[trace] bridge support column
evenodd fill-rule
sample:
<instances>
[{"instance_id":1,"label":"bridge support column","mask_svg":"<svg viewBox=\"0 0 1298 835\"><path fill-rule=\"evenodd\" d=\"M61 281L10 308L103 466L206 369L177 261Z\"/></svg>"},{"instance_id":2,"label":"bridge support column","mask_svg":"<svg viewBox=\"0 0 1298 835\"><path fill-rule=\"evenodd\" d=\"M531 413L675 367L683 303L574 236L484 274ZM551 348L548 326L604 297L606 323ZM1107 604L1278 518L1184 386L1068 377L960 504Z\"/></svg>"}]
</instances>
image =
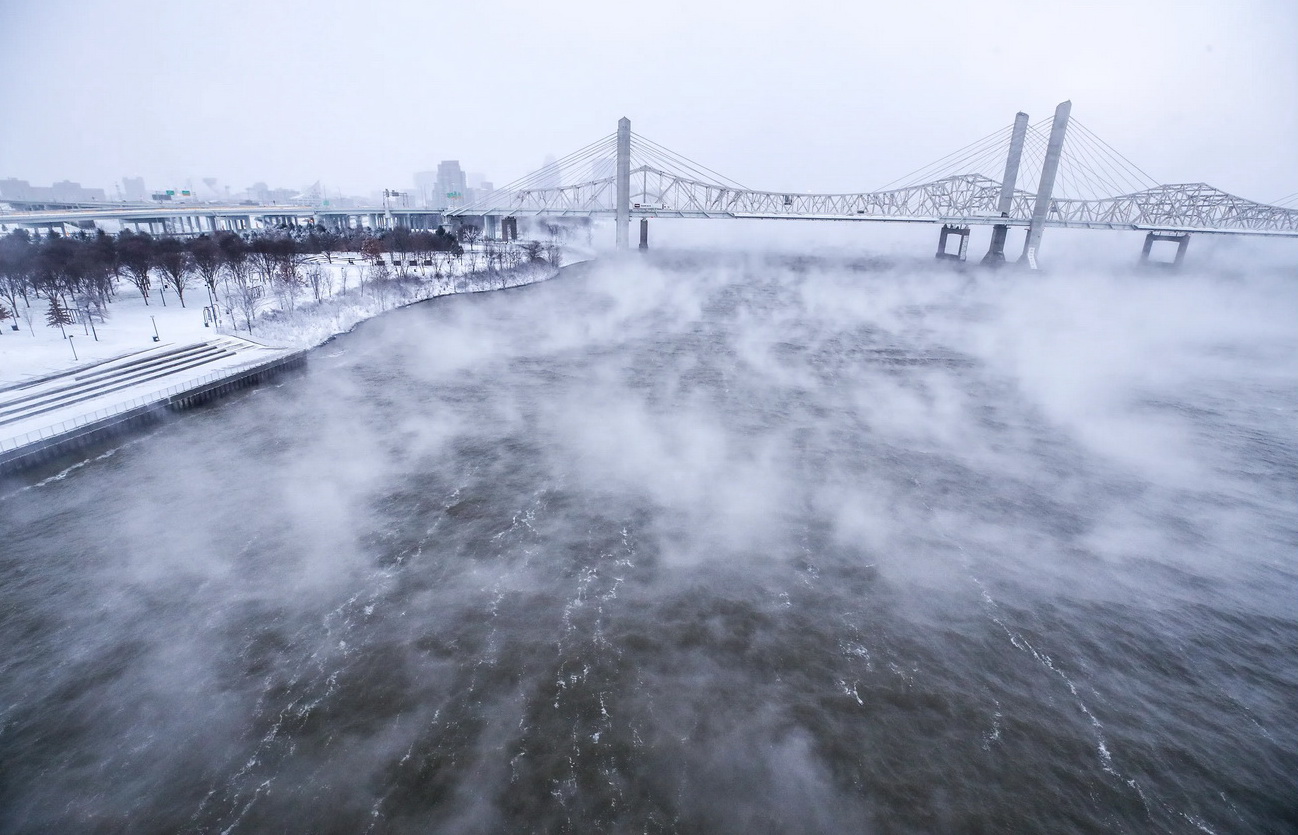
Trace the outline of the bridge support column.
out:
<instances>
[{"instance_id":1,"label":"bridge support column","mask_svg":"<svg viewBox=\"0 0 1298 835\"><path fill-rule=\"evenodd\" d=\"M485 215L484 220L483 233L484 237L491 239L497 238L499 234L498 228L499 222L499 218L494 215Z\"/></svg>"},{"instance_id":2,"label":"bridge support column","mask_svg":"<svg viewBox=\"0 0 1298 835\"><path fill-rule=\"evenodd\" d=\"M1151 232L1147 234L1140 258L1140 265L1145 266L1157 266L1175 269L1181 265L1188 247L1189 233L1174 234ZM1173 262L1166 262L1151 260L1150 255L1155 242L1170 242L1178 244Z\"/></svg>"},{"instance_id":3,"label":"bridge support column","mask_svg":"<svg viewBox=\"0 0 1298 835\"><path fill-rule=\"evenodd\" d=\"M1056 110L1043 164L1038 191L1034 204L1033 212L1020 263L1025 264L1031 269L1038 269L1037 255L1045 223L1049 213L1054 183L1062 153L1063 146L1071 109L1071 101L1066 101L1059 104Z\"/></svg>"},{"instance_id":4,"label":"bridge support column","mask_svg":"<svg viewBox=\"0 0 1298 835\"><path fill-rule=\"evenodd\" d=\"M1002 218L1009 218L1013 208L1013 200L1024 141L1028 124L1028 114L1019 111L1014 122L998 206L998 212ZM1004 250L1009 227L1003 223L993 227L991 244L989 250L982 260L982 264L990 266L999 266L1005 262Z\"/></svg>"},{"instance_id":5,"label":"bridge support column","mask_svg":"<svg viewBox=\"0 0 1298 835\"><path fill-rule=\"evenodd\" d=\"M960 227L947 224L942 227L940 234L937 252L935 258L939 260L953 260L962 262L966 260L970 230L968 226ZM958 236L960 240L957 252L953 253L947 251L948 238L953 235Z\"/></svg>"},{"instance_id":6,"label":"bridge support column","mask_svg":"<svg viewBox=\"0 0 1298 835\"><path fill-rule=\"evenodd\" d=\"M640 218L639 250L647 250L649 247L649 222L648 218Z\"/></svg>"},{"instance_id":7,"label":"bridge support column","mask_svg":"<svg viewBox=\"0 0 1298 835\"><path fill-rule=\"evenodd\" d=\"M629 243L630 199L630 120L624 116L618 123L616 146L616 209L615 234L616 250L627 250Z\"/></svg>"}]
</instances>

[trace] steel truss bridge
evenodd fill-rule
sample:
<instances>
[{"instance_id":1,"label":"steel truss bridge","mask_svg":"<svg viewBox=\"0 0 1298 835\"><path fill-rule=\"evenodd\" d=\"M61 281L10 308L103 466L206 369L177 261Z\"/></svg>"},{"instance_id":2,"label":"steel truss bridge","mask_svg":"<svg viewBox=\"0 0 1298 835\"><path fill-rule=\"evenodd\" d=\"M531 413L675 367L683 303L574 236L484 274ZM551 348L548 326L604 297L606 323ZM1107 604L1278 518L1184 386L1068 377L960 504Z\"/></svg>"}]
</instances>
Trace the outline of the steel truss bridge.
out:
<instances>
[{"instance_id":1,"label":"steel truss bridge","mask_svg":"<svg viewBox=\"0 0 1298 835\"><path fill-rule=\"evenodd\" d=\"M994 226L992 248L985 260L1003 261L1006 236L1011 226L1027 229L1022 260L1033 267L1044 228L1128 230L1147 232L1145 258L1155 240L1176 241L1178 264L1191 233L1298 237L1298 209L1249 201L1203 183L1159 184L1071 117L1071 102L1063 102L1052 118L1031 126L1025 113L1018 114L1013 124L876 191L814 194L750 189L631 131L628 119L619 121L618 131L470 204L447 211L447 217L482 218L491 231L503 218L506 237L518 217L608 217L616 220L618 248L629 246L629 221L641 219L641 247L647 246L647 222L649 218L766 219L928 223L944 226L938 256L964 259L971 226ZM958 253L946 253L946 241L952 235L961 241ZM1035 191L1017 188L1018 181L1035 176Z\"/></svg>"}]
</instances>

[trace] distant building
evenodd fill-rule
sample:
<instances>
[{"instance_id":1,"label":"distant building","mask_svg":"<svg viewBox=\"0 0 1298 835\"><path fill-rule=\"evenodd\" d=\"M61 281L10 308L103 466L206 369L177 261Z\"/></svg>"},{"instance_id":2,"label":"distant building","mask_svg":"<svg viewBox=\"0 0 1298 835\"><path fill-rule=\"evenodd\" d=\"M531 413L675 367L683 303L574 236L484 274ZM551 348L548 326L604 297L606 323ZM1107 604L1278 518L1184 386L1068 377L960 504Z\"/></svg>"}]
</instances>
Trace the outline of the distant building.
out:
<instances>
[{"instance_id":1,"label":"distant building","mask_svg":"<svg viewBox=\"0 0 1298 835\"><path fill-rule=\"evenodd\" d=\"M136 202L149 200L149 193L146 187L143 177L128 178L122 178L122 186L123 196L126 201Z\"/></svg>"},{"instance_id":2,"label":"distant building","mask_svg":"<svg viewBox=\"0 0 1298 835\"><path fill-rule=\"evenodd\" d=\"M464 205L467 201L467 193L468 189L466 176L460 165L458 160L445 160L440 163L437 169L436 188L432 208L446 208Z\"/></svg>"},{"instance_id":3,"label":"distant building","mask_svg":"<svg viewBox=\"0 0 1298 835\"><path fill-rule=\"evenodd\" d=\"M71 181L56 182L50 187L31 186L27 181L13 178L0 180L0 200L57 204L100 202L106 202L106 195L103 189L84 188L79 183Z\"/></svg>"},{"instance_id":4,"label":"distant building","mask_svg":"<svg viewBox=\"0 0 1298 835\"><path fill-rule=\"evenodd\" d=\"M421 171L413 174L414 191L417 205L427 208L438 207L442 204L436 202L435 197L438 192L438 176L436 171Z\"/></svg>"},{"instance_id":5,"label":"distant building","mask_svg":"<svg viewBox=\"0 0 1298 835\"><path fill-rule=\"evenodd\" d=\"M485 198L494 190L493 184L485 179L485 175L480 172L469 172L467 176L468 188L465 196L464 205L475 203Z\"/></svg>"},{"instance_id":6,"label":"distant building","mask_svg":"<svg viewBox=\"0 0 1298 835\"><path fill-rule=\"evenodd\" d=\"M27 181L13 178L8 178L4 179L0 179L0 199L7 200L14 200L23 201L32 199L32 188Z\"/></svg>"},{"instance_id":7,"label":"distant building","mask_svg":"<svg viewBox=\"0 0 1298 835\"><path fill-rule=\"evenodd\" d=\"M301 195L298 190L290 189L270 189L265 182L256 182L246 190L249 198L257 203L266 205L277 204L288 204L300 202Z\"/></svg>"},{"instance_id":8,"label":"distant building","mask_svg":"<svg viewBox=\"0 0 1298 835\"><path fill-rule=\"evenodd\" d=\"M552 189L561 187L561 172L558 166L554 166L556 161L554 155L547 155L542 170L542 175L538 184L540 188Z\"/></svg>"},{"instance_id":9,"label":"distant building","mask_svg":"<svg viewBox=\"0 0 1298 835\"><path fill-rule=\"evenodd\" d=\"M598 159L593 162L591 168L592 180L598 181L613 178L616 174L616 164L615 160L609 159Z\"/></svg>"}]
</instances>

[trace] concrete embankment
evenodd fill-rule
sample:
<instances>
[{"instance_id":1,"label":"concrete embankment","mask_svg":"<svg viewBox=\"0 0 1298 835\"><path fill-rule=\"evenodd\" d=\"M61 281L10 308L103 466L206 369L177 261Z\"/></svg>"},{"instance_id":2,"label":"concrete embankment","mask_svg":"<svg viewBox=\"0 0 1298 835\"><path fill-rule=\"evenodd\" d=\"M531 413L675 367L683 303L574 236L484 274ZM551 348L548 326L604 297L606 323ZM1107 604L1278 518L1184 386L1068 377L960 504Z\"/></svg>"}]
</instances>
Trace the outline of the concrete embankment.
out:
<instances>
[{"instance_id":1,"label":"concrete embankment","mask_svg":"<svg viewBox=\"0 0 1298 835\"><path fill-rule=\"evenodd\" d=\"M12 475L56 462L108 441L115 437L158 422L169 413L186 410L305 367L307 362L307 351L300 351L246 368L233 370L227 375L168 395L146 404L71 428L67 430L0 453L0 476Z\"/></svg>"}]
</instances>

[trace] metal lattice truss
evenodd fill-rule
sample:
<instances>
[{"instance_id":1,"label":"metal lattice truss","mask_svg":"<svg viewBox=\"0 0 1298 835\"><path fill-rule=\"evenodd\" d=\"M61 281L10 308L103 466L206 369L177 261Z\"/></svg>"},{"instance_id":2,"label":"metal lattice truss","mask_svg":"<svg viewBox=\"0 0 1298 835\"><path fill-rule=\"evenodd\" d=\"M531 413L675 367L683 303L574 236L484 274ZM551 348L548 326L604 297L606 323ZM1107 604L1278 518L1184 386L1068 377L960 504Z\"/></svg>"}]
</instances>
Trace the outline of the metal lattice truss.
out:
<instances>
[{"instance_id":1,"label":"metal lattice truss","mask_svg":"<svg viewBox=\"0 0 1298 835\"><path fill-rule=\"evenodd\" d=\"M1032 213L1036 196L1018 189L1009 219L996 212L1001 183L981 175L959 175L905 188L866 193L806 194L746 190L684 177L642 165L632 171L631 215L640 217L802 219L925 222L971 225L1026 225ZM1053 199L1046 223L1051 227L1121 229L1156 231L1244 232L1298 236L1298 210L1267 205L1239 198L1204 184L1166 185L1131 194L1098 200ZM616 180L609 178L554 188L536 188L499 193L491 205L468 207L453 214L532 216L614 216Z\"/></svg>"},{"instance_id":2,"label":"metal lattice truss","mask_svg":"<svg viewBox=\"0 0 1298 835\"><path fill-rule=\"evenodd\" d=\"M1251 232L1298 236L1298 210L1259 203L1240 198L1203 183L1165 185L1131 194L1099 200L1052 200L1048 221L1052 225L1092 228L1125 228L1158 231L1196 231Z\"/></svg>"},{"instance_id":3,"label":"metal lattice truss","mask_svg":"<svg viewBox=\"0 0 1298 835\"><path fill-rule=\"evenodd\" d=\"M956 225L1029 225L1036 200L1035 194L1016 189L1007 217L998 210L1002 183L983 174L956 174L902 187L862 193L808 194L753 190L694 165L687 165L666 149L633 135L629 210L631 217L688 218L742 218L945 223ZM1055 196L1044 223L1051 227L1298 236L1298 210L1252 202L1200 183L1156 186L1116 196L1093 199ZM610 161L600 172L609 176L580 177L580 172L599 169L600 154L609 150L608 140L601 140L575 160L582 166L595 161L592 169L568 166L583 181L563 186L561 176L564 161L486 196L482 201L447 212L452 216L616 216L617 185Z\"/></svg>"}]
</instances>

